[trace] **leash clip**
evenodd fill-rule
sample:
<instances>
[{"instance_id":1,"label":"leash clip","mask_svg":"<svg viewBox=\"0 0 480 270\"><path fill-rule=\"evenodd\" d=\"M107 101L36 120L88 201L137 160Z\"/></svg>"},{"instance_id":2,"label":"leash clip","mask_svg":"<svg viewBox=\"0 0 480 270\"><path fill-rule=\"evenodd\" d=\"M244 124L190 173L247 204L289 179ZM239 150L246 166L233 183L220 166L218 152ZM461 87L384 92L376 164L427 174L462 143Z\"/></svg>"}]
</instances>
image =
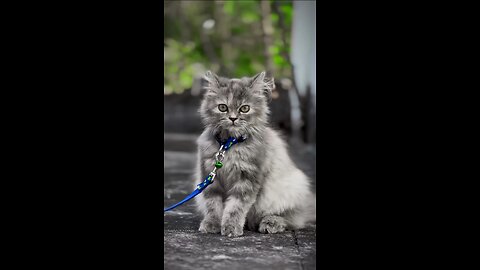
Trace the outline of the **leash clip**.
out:
<instances>
[{"instance_id":1,"label":"leash clip","mask_svg":"<svg viewBox=\"0 0 480 270\"><path fill-rule=\"evenodd\" d=\"M223 160L225 156L225 150L222 151L222 150L224 147L224 145L221 145L220 149L218 151L215 156L215 160L218 162L219 161L223 161Z\"/></svg>"},{"instance_id":2,"label":"leash clip","mask_svg":"<svg viewBox=\"0 0 480 270\"><path fill-rule=\"evenodd\" d=\"M224 160L225 154L224 150L223 152L219 152L215 155L215 159L216 161L220 161L220 162Z\"/></svg>"},{"instance_id":3,"label":"leash clip","mask_svg":"<svg viewBox=\"0 0 480 270\"><path fill-rule=\"evenodd\" d=\"M211 178L210 177L210 182L213 183L215 176L216 178L216 173L212 171L209 175Z\"/></svg>"}]
</instances>

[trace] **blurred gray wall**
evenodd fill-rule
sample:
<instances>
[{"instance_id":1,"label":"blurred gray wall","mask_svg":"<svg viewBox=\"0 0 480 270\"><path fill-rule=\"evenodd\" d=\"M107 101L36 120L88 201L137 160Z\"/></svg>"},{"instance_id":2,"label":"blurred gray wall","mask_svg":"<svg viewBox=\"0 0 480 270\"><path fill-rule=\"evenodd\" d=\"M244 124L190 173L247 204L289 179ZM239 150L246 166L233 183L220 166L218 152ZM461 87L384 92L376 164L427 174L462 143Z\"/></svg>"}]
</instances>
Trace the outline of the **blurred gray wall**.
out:
<instances>
[{"instance_id":1,"label":"blurred gray wall","mask_svg":"<svg viewBox=\"0 0 480 270\"><path fill-rule=\"evenodd\" d=\"M303 127L303 133L305 141L310 142L315 142L316 128L316 1L294 1L294 14L292 32L292 45L291 60L294 67L294 73L296 85L299 93L303 109L302 113Z\"/></svg>"}]
</instances>

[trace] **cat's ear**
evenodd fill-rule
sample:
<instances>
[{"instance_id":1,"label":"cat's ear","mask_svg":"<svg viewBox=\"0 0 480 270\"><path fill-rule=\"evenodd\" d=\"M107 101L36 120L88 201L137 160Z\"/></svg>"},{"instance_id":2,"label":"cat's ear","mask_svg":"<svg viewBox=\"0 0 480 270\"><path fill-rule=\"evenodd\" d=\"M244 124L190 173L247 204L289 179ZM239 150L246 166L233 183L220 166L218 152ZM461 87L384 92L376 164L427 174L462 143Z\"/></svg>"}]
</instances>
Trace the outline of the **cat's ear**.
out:
<instances>
[{"instance_id":1,"label":"cat's ear","mask_svg":"<svg viewBox=\"0 0 480 270\"><path fill-rule=\"evenodd\" d=\"M274 79L273 77L266 77L266 72L264 71L260 73L251 78L250 88L255 89L262 91L269 101L271 100L271 95L274 88L275 88Z\"/></svg>"},{"instance_id":2,"label":"cat's ear","mask_svg":"<svg viewBox=\"0 0 480 270\"><path fill-rule=\"evenodd\" d=\"M206 82L206 84L204 88L207 90L210 90L215 92L216 89L220 87L220 80L218 76L212 72L211 71L207 71L204 76L203 78Z\"/></svg>"}]
</instances>

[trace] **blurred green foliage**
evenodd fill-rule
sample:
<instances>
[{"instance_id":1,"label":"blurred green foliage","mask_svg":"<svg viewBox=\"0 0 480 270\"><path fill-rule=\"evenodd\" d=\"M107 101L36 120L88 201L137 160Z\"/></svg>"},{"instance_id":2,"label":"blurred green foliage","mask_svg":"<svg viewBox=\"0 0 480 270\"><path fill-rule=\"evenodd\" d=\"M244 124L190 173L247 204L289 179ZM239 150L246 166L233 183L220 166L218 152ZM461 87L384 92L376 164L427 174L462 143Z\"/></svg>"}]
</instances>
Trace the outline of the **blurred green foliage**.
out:
<instances>
[{"instance_id":1,"label":"blurred green foliage","mask_svg":"<svg viewBox=\"0 0 480 270\"><path fill-rule=\"evenodd\" d=\"M275 77L291 77L291 68L289 62L284 56L290 52L291 29L293 12L292 1L255 1L164 1L164 94L181 93L186 89L191 88L194 78L202 75L207 69L224 76L235 77L250 76L264 70L271 72Z\"/></svg>"}]
</instances>

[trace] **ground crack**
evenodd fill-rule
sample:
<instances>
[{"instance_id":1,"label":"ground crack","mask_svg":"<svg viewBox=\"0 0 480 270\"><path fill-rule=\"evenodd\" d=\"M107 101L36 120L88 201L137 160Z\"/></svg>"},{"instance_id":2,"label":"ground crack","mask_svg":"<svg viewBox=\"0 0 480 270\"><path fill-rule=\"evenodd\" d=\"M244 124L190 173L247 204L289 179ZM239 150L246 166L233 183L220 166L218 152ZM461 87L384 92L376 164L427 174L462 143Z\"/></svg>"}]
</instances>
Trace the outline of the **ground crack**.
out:
<instances>
[{"instance_id":1,"label":"ground crack","mask_svg":"<svg viewBox=\"0 0 480 270\"><path fill-rule=\"evenodd\" d=\"M300 247L298 243L298 239L296 233L296 232L294 229L292 232L294 240L294 243L298 253L300 257L300 267L302 270L306 269L304 267L304 264L301 252L300 251Z\"/></svg>"}]
</instances>

